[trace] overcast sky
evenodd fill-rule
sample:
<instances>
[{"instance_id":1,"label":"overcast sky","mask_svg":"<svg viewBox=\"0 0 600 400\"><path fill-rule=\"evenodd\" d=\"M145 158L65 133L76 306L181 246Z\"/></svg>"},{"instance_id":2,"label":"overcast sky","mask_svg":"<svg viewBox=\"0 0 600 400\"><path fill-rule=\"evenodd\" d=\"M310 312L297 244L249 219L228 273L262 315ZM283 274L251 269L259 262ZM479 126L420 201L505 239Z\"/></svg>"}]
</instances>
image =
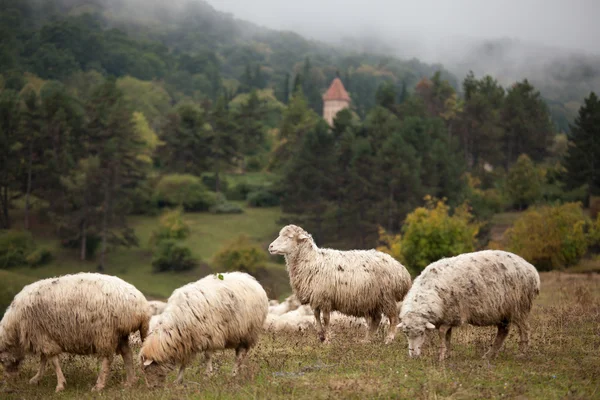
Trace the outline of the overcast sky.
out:
<instances>
[{"instance_id":1,"label":"overcast sky","mask_svg":"<svg viewBox=\"0 0 600 400\"><path fill-rule=\"evenodd\" d=\"M345 35L360 36L366 34L381 36L385 35L389 41L413 45L416 57L434 58L454 43L475 39L514 38L536 43L600 54L600 0L507 0L494 2L483 0L303 0L296 1L278 0L207 0L218 10L232 13L238 18L247 20L270 28L291 30L318 39L338 40Z\"/></svg>"}]
</instances>

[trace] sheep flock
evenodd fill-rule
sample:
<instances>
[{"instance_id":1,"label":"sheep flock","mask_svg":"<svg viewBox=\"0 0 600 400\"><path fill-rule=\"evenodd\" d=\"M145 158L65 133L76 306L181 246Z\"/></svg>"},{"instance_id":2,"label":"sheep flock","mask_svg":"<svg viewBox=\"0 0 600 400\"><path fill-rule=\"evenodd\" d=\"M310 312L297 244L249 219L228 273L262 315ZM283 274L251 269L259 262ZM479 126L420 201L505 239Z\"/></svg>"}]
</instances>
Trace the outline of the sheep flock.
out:
<instances>
[{"instance_id":1,"label":"sheep flock","mask_svg":"<svg viewBox=\"0 0 600 400\"><path fill-rule=\"evenodd\" d=\"M530 333L528 318L535 298L540 293L540 279L535 267L517 255L502 251L486 250L441 259L431 264L413 281L405 267L387 254L374 250L339 250L319 248L308 232L295 224L282 227L278 236L268 247L270 254L284 255L292 293L284 301L269 300L261 284L248 273L236 272L209 275L176 289L167 301L148 301L138 289L117 277L95 273L80 273L41 280L26 286L17 294L0 322L0 359L9 387L18 386L19 365L28 354L40 359L38 373L30 379L30 384L38 384L49 361L54 368L57 380L56 391L64 390L67 380L62 372L58 357L62 353L77 355L97 355L101 360L100 372L93 390L102 390L106 385L114 355L121 355L126 374L125 386L130 388L136 381L131 345L141 348L136 358L147 387L163 386L167 373L178 368L176 383L182 383L184 371L199 352L204 354L207 375L212 373L212 356L215 351L234 350L236 355L232 376L244 367L247 355L265 334L283 336L296 332L312 332L326 347L337 330L350 331L363 342L370 342L378 330L384 331L384 346L396 346L395 329L400 328L407 338L409 356L419 357L428 332L438 330L440 341L439 359L449 357L452 330L465 324L497 327L497 335L485 356L491 358L498 355L512 324L519 329L520 352L527 352Z\"/></svg>"}]
</instances>

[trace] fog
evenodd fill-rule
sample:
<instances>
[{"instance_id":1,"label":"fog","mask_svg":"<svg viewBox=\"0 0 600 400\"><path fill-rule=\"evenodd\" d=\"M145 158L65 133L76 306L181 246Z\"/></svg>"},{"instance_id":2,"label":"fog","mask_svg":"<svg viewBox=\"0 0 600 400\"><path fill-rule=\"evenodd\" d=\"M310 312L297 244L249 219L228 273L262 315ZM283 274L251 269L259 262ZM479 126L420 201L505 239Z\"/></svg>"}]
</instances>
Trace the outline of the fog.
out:
<instances>
[{"instance_id":1,"label":"fog","mask_svg":"<svg viewBox=\"0 0 600 400\"><path fill-rule=\"evenodd\" d=\"M416 57L429 62L454 62L468 52L471 47L482 40L503 38L523 42L528 49L540 45L546 48L582 51L589 54L600 54L600 24L596 23L600 15L600 0L506 0L493 3L480 0L428 0L416 1L368 0L306 0L294 2L282 0L207 0L218 10L232 13L237 18L247 20L274 29L295 31L307 37L334 43L339 43L350 37L363 42L367 38L383 41L397 52L399 56Z\"/></svg>"}]
</instances>

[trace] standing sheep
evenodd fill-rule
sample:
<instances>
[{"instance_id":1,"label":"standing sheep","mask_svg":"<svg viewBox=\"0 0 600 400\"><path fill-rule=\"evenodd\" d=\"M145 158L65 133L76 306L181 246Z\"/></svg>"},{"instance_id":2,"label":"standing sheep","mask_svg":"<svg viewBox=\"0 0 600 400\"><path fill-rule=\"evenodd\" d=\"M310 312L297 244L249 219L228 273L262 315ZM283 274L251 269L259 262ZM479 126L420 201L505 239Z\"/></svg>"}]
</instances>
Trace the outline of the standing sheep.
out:
<instances>
[{"instance_id":1,"label":"standing sheep","mask_svg":"<svg viewBox=\"0 0 600 400\"><path fill-rule=\"evenodd\" d=\"M270 244L268 252L285 256L288 271L292 288L301 304L309 304L314 313L320 341L326 341L331 311L337 311L354 317L364 317L369 319L369 327L364 341L368 341L378 328L383 314L389 318L391 323L385 343L390 343L394 340L398 318L396 302L402 300L411 286L411 279L407 270L398 262L387 254L373 250L359 250L343 251L318 248L310 235L300 227L293 225L288 225L281 229L277 239ZM323 326L320 317L323 312Z\"/></svg>"},{"instance_id":2,"label":"standing sheep","mask_svg":"<svg viewBox=\"0 0 600 400\"><path fill-rule=\"evenodd\" d=\"M477 326L497 325L498 331L495 341L484 357L495 357L508 334L510 323L514 323L520 330L520 350L524 353L528 348L530 327L527 321L534 298L539 294L540 282L537 270L529 263L517 255L504 251L486 250L443 259L428 265L414 282L403 303L400 316L402 322L398 325L408 337L410 357L419 357L425 336L425 330L438 328L441 342L439 356L441 361L449 350L452 328L466 323Z\"/></svg>"},{"instance_id":3,"label":"standing sheep","mask_svg":"<svg viewBox=\"0 0 600 400\"><path fill-rule=\"evenodd\" d=\"M224 273L219 276L211 275L175 290L168 300L167 306L163 313L155 317L156 323L143 344L140 353L140 358L148 387L155 387L163 383L167 373L177 365L180 367L176 383L182 382L185 368L197 352L204 351L208 363L207 372L212 372L211 356L214 350L231 348L236 350L236 363L232 373L236 374L249 349L254 346L263 327L268 311L268 298L262 286L250 275L240 272Z\"/></svg>"},{"instance_id":4,"label":"standing sheep","mask_svg":"<svg viewBox=\"0 0 600 400\"><path fill-rule=\"evenodd\" d=\"M142 339L148 334L149 314L148 304L144 296L133 286L116 277L94 273L80 273L42 280L26 286L15 297L0 323L0 359L9 377L16 378L19 365L27 353L40 355L40 365L37 373L29 382L36 385L42 377L48 360L52 362L57 376L56 392L64 389L66 382L59 363L58 355L64 352L81 355L98 354L102 359L102 368L93 390L100 390L104 388L115 351L123 357L127 377L126 386L135 383L132 353L128 344L129 334L138 330Z\"/></svg>"}]
</instances>

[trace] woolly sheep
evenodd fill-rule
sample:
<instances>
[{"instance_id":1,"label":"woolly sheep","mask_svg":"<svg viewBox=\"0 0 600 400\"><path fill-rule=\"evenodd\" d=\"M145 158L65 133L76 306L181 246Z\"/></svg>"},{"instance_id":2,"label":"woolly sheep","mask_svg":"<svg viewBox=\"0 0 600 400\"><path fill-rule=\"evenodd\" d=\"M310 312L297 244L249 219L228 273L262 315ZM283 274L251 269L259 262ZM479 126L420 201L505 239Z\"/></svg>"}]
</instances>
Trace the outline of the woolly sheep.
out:
<instances>
[{"instance_id":1,"label":"woolly sheep","mask_svg":"<svg viewBox=\"0 0 600 400\"><path fill-rule=\"evenodd\" d=\"M281 315L269 314L266 319L264 325L265 330L272 332L303 332L315 326L315 321L312 311L309 306L304 305L293 311ZM364 318L358 318L349 316L336 312L331 312L330 325L335 328L338 327L342 329L367 327Z\"/></svg>"},{"instance_id":2,"label":"woolly sheep","mask_svg":"<svg viewBox=\"0 0 600 400\"><path fill-rule=\"evenodd\" d=\"M383 313L390 319L391 323L385 343L390 343L394 340L398 318L396 302L401 301L411 286L411 280L408 271L398 262L387 254L373 250L359 250L343 251L318 248L310 234L298 226L288 225L281 229L277 239L270 244L268 252L285 256L288 271L292 288L300 303L310 305L314 312L319 337L321 341L328 341L327 331L330 321L330 312L337 311L352 316L369 318L369 327L364 341L368 341L378 328ZM323 313L323 325L321 321L321 313Z\"/></svg>"},{"instance_id":3,"label":"woolly sheep","mask_svg":"<svg viewBox=\"0 0 600 400\"><path fill-rule=\"evenodd\" d=\"M151 316L153 316L158 315L162 313L166 307L167 303L160 301L155 300L153 301L149 301L148 303L150 307L151 312Z\"/></svg>"},{"instance_id":4,"label":"woolly sheep","mask_svg":"<svg viewBox=\"0 0 600 400\"><path fill-rule=\"evenodd\" d=\"M250 275L239 272L230 272L219 276L211 275L175 290L168 300L166 310L157 317L156 324L142 345L140 358L147 385L153 387L161 385L164 381L167 373L178 364L180 369L175 383L182 383L184 370L197 352L204 351L208 363L207 372L212 372L211 356L214 350L231 348L236 350L236 362L232 373L236 374L249 349L254 346L262 329L268 310L268 298L262 286Z\"/></svg>"},{"instance_id":5,"label":"woolly sheep","mask_svg":"<svg viewBox=\"0 0 600 400\"><path fill-rule=\"evenodd\" d=\"M291 294L283 303L277 305L269 306L269 314L280 315L287 313L296 309L300 307L300 303L297 299L295 295Z\"/></svg>"},{"instance_id":6,"label":"woolly sheep","mask_svg":"<svg viewBox=\"0 0 600 400\"><path fill-rule=\"evenodd\" d=\"M486 250L443 259L428 265L414 282L403 303L400 316L402 322L398 325L408 337L410 357L419 357L427 329L439 328L440 346L439 358L444 359L450 346L452 328L466 323L477 326L497 325L498 331L495 341L484 357L495 358L508 333L510 324L514 323L520 330L520 350L524 353L528 348L530 326L527 320L534 299L540 292L540 279L535 267L517 255L503 251Z\"/></svg>"},{"instance_id":7,"label":"woolly sheep","mask_svg":"<svg viewBox=\"0 0 600 400\"><path fill-rule=\"evenodd\" d=\"M42 377L48 360L53 364L57 378L56 392L64 389L66 382L60 366L58 355L64 352L81 355L98 354L102 359L102 368L93 390L100 390L104 388L115 351L123 357L127 377L126 385L130 387L135 381L132 353L128 344L128 335L137 330L143 339L148 333L149 315L148 304L143 294L130 284L116 277L95 273L79 273L41 280L26 286L17 294L0 323L0 359L9 377L16 378L19 365L27 353L40 355L40 365L37 373L29 382L36 385Z\"/></svg>"}]
</instances>

